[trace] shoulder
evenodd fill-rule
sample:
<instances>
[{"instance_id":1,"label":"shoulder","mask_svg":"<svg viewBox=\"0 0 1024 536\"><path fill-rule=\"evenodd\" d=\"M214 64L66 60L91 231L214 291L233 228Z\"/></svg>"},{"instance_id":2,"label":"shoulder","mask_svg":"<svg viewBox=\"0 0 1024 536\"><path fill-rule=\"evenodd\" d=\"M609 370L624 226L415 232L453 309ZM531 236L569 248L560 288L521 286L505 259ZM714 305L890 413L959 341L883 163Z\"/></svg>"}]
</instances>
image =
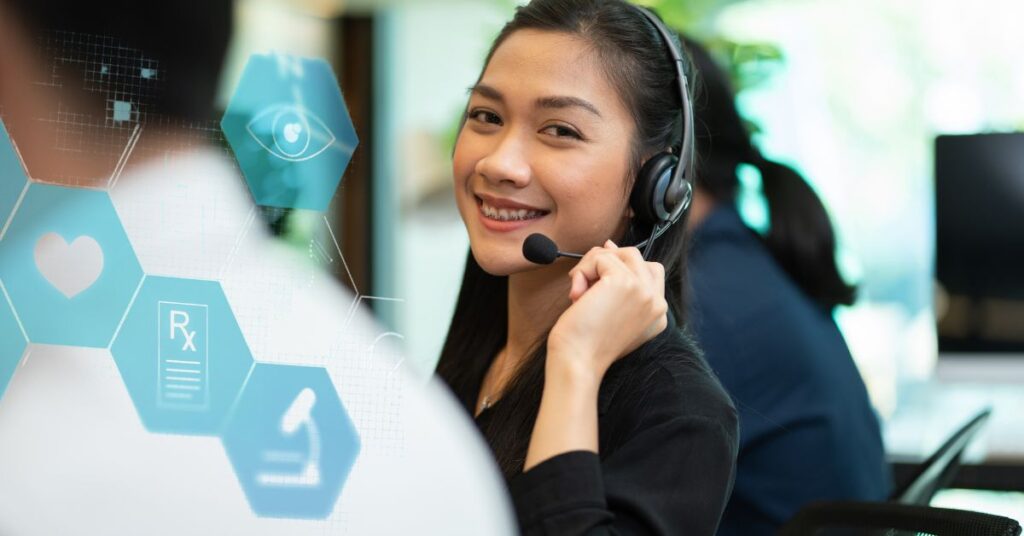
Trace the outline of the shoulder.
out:
<instances>
[{"instance_id":1,"label":"shoulder","mask_svg":"<svg viewBox=\"0 0 1024 536\"><path fill-rule=\"evenodd\" d=\"M830 316L799 289L790 277L786 275L760 243L752 239L742 243L722 241L708 244L701 258L689 265L692 290L689 312L693 330L708 360L731 390L747 378L759 385L763 372L775 377L792 373L794 380L806 379L807 374L830 375L837 361L844 362L850 359L848 350L840 332Z\"/></svg>"},{"instance_id":2,"label":"shoulder","mask_svg":"<svg viewBox=\"0 0 1024 536\"><path fill-rule=\"evenodd\" d=\"M671 326L661 334L615 364L608 372L602 385L599 406L603 438L612 442L637 433L641 430L671 422L701 423L725 435L727 440L735 440L738 428L737 412L731 400L706 362L691 337L678 328Z\"/></svg>"},{"instance_id":3,"label":"shoulder","mask_svg":"<svg viewBox=\"0 0 1024 536\"><path fill-rule=\"evenodd\" d=\"M766 381L783 381L796 385L820 381L822 385L851 373L852 357L840 330L828 313L797 291L776 284L773 290L751 289L743 293L752 297L746 304L740 299L724 302L720 296L697 302L690 316L695 334L708 361L732 394L747 386L755 390L764 390ZM752 298L760 293L761 298Z\"/></svg>"},{"instance_id":4,"label":"shoulder","mask_svg":"<svg viewBox=\"0 0 1024 536\"><path fill-rule=\"evenodd\" d=\"M751 236L739 236L728 239L709 237L699 250L692 252L688 260L689 279L692 292L690 303L691 309L697 314L710 311L729 321L743 322L768 310L780 310L784 313L799 305L801 292L789 276L785 273L762 243L748 231Z\"/></svg>"}]
</instances>

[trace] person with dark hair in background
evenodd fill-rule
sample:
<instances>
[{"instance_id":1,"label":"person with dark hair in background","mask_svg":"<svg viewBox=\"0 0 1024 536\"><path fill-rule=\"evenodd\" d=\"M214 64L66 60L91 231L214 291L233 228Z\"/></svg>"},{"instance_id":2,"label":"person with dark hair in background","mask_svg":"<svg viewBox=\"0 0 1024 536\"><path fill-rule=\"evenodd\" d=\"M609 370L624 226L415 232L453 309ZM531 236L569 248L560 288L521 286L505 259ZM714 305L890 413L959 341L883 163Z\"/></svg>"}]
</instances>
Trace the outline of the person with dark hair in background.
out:
<instances>
[{"instance_id":1,"label":"person with dark hair in background","mask_svg":"<svg viewBox=\"0 0 1024 536\"><path fill-rule=\"evenodd\" d=\"M639 9L622 0L535 0L519 9L496 39L471 94L453 158L455 197L472 245L456 307L437 370L476 421L508 482L522 531L527 534L659 534L709 536L715 532L731 483L737 434L734 408L684 330L685 225L679 220L655 242L648 262L635 246L653 230L634 211L629 196L646 162L682 147L681 83L666 40ZM546 233L564 250L587 252L579 262L563 259L543 266L524 259L523 240L533 233Z\"/></svg>"},{"instance_id":2,"label":"person with dark hair in background","mask_svg":"<svg viewBox=\"0 0 1024 536\"><path fill-rule=\"evenodd\" d=\"M686 40L703 80L695 105L698 152L701 158L692 218L693 247L689 254L692 290L691 325L706 357L736 405L740 418L740 446L734 490L718 532L722 536L771 534L806 503L819 500L884 500L891 485L878 422L863 382L831 314L835 306L853 304L856 290L841 279L834 257L835 241L828 213L809 185L790 167L765 159L753 144L735 106L734 95L725 74L699 44ZM735 205L739 184L736 166L750 164L759 171L770 217L770 228L763 237L744 224Z\"/></svg>"},{"instance_id":3,"label":"person with dark hair in background","mask_svg":"<svg viewBox=\"0 0 1024 536\"><path fill-rule=\"evenodd\" d=\"M133 0L106 0L101 2L1 0L0 9L5 11L0 45L0 108L6 128L17 144L29 173L34 179L70 185L95 186L109 178L135 126L144 126L145 133L139 153L151 155L177 143L184 133L194 138L195 126L214 119L214 101L233 25L233 2L225 0L144 3ZM144 159L135 158L130 166Z\"/></svg>"}]
</instances>

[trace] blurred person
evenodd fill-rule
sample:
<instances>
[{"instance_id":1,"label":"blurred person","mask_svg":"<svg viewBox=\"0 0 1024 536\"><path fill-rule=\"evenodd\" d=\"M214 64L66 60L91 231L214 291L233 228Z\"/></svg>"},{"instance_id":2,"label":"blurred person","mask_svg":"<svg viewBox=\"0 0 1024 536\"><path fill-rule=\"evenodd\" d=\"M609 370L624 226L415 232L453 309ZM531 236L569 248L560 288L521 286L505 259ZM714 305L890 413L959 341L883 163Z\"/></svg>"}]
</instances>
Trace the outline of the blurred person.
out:
<instances>
[{"instance_id":1,"label":"blurred person","mask_svg":"<svg viewBox=\"0 0 1024 536\"><path fill-rule=\"evenodd\" d=\"M178 2L159 5L131 0L107 0L99 2L4 0L5 15L0 62L0 106L6 127L16 143L31 178L52 183L98 187L110 177L133 125L145 125L145 144L157 151L172 146L177 134L187 134L191 126L215 119L214 102L225 54L232 32L233 2L227 0ZM127 106L122 116L115 115L112 107L118 99Z\"/></svg>"},{"instance_id":2,"label":"blurred person","mask_svg":"<svg viewBox=\"0 0 1024 536\"><path fill-rule=\"evenodd\" d=\"M836 306L853 304L856 289L842 280L835 262L835 241L828 213L809 185L791 168L764 158L752 142L736 108L731 84L704 47L686 38L703 83L695 103L697 143L701 157L693 213L689 223L693 237L690 260L691 325L707 359L737 407L740 420L740 440L735 487L722 519L719 535L769 535L807 503L822 500L885 500L891 486L879 425L860 374L831 315ZM736 202L740 186L736 166L748 163L759 171L770 218L770 228L763 237L743 223Z\"/></svg>"},{"instance_id":3,"label":"blurred person","mask_svg":"<svg viewBox=\"0 0 1024 536\"><path fill-rule=\"evenodd\" d=\"M323 270L312 276L309 258L278 242L252 215L257 210L232 157L220 144L213 101L232 28L232 0L173 2L0 0L0 114L33 181L26 198L44 182L75 186L64 202L33 212L15 212L15 222L90 217L78 192L96 198L96 190L106 190L148 281L161 276L219 283L252 356L260 362L325 368L358 431L361 450L328 519L321 520L268 518L257 514L218 434L153 433L127 387L128 376L115 363L111 348L32 343L22 356L1 355L0 360L18 359L17 369L0 394L0 534L319 534L335 529L361 534L511 534L513 522L499 474L472 424L438 383L422 385L396 364L400 358L361 307L348 316L355 297ZM23 240L13 222L0 241L0 265L30 263L11 242ZM131 104L127 117L111 117L111 99ZM20 170L5 169L0 181L25 181ZM97 282L118 273L108 257ZM71 261L55 268L63 274L73 274L82 267ZM332 422L320 422L321 431L331 430ZM72 331L75 325L57 325L54 329ZM6 296L0 293L0 307L8 308Z\"/></svg>"},{"instance_id":4,"label":"blurred person","mask_svg":"<svg viewBox=\"0 0 1024 536\"><path fill-rule=\"evenodd\" d=\"M640 9L621 0L535 0L519 8L495 40L470 95L453 156L454 196L471 241L462 286L436 373L448 383L484 434L507 480L524 534L714 534L731 484L737 435L734 408L685 332L682 282L686 228L680 220L655 242L648 261L634 245L653 231L631 202L631 189L669 153L687 155L681 81L688 66L674 64L667 39ZM566 251L586 251L581 260L536 264L524 258L524 240L533 233L544 233Z\"/></svg>"}]
</instances>

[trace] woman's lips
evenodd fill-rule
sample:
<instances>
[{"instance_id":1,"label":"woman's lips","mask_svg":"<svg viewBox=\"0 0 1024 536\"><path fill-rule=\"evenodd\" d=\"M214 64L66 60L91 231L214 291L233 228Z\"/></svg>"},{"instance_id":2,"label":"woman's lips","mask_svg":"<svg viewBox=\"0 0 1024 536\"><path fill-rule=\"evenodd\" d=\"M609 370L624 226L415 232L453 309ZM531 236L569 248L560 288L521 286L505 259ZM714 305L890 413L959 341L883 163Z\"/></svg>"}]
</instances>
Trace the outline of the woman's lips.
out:
<instances>
[{"instance_id":1,"label":"woman's lips","mask_svg":"<svg viewBox=\"0 0 1024 536\"><path fill-rule=\"evenodd\" d=\"M490 200L485 200L479 196L476 196L479 218L484 227L495 232L509 232L517 230L536 222L548 214L547 211L529 208L509 208L509 206L524 207L528 206L516 203L494 201L494 206Z\"/></svg>"}]
</instances>

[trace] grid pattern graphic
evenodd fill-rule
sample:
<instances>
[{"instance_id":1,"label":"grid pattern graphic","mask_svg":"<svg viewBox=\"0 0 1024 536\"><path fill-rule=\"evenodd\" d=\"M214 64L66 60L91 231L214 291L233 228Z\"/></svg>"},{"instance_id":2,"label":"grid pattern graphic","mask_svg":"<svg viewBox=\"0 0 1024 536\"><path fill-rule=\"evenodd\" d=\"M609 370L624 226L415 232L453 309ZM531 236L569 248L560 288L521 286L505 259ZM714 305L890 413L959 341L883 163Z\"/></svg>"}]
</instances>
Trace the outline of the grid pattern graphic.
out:
<instances>
[{"instance_id":1,"label":"grid pattern graphic","mask_svg":"<svg viewBox=\"0 0 1024 536\"><path fill-rule=\"evenodd\" d=\"M37 120L52 125L54 133L53 149L66 153L75 153L108 161L113 170L136 126L146 122L151 104L160 92L163 74L157 61L148 58L139 50L126 46L115 38L69 32L56 31L43 34L39 39L39 54L51 63L44 79L36 81L36 85L50 89L58 100L56 108ZM40 178L74 184L95 183L95 177L62 176ZM90 102L103 102L96 109L103 112L87 113L71 105L71 99L80 99Z\"/></svg>"},{"instance_id":2,"label":"grid pattern graphic","mask_svg":"<svg viewBox=\"0 0 1024 536\"><path fill-rule=\"evenodd\" d=\"M230 174L242 180L232 152L217 121L187 121L158 114L154 104L170 74L142 52L109 37L54 31L39 38L40 51L49 66L36 85L58 97L54 108L33 119L46 125L55 137L48 148L72 157L109 163L107 176L86 176L86 171L67 171L65 176L32 176L34 180L73 186L106 185L135 243L159 275L220 279L226 289L234 289L232 308L249 344L264 361L325 367L361 436L362 454L352 471L356 473L406 457L410 444L406 437L407 378L393 340L399 334L383 333L341 299L317 325L319 311L310 305L334 296L332 268L347 265L327 217L300 247L301 263L268 262L276 248L269 247L259 219L280 226L286 225L292 210L256 207L245 218L232 208L229 190L206 186ZM277 326L325 325L331 343L325 346L284 339L289 330L272 329ZM324 534L350 533L349 520L359 517L342 500L321 526ZM190 166L198 150L214 147L224 156L208 177ZM134 169L125 173L125 181L117 181L128 163L140 163L144 173L166 178L161 188L136 195L153 184L132 182ZM357 289L352 306L364 299L386 300L360 295ZM82 97L96 106L83 107L76 105Z\"/></svg>"}]
</instances>

